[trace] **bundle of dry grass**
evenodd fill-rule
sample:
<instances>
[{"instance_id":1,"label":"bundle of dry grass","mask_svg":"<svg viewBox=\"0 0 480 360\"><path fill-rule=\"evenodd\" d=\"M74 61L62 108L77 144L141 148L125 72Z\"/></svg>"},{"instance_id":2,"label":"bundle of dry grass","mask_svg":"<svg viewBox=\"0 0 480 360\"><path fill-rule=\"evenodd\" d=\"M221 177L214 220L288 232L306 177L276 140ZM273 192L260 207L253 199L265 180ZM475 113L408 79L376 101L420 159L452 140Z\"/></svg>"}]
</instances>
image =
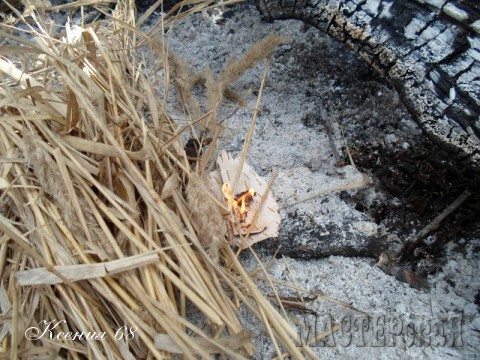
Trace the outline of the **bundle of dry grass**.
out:
<instances>
[{"instance_id":1,"label":"bundle of dry grass","mask_svg":"<svg viewBox=\"0 0 480 360\"><path fill-rule=\"evenodd\" d=\"M308 347L297 348L297 335L290 325L258 290L225 239L224 208L208 193L203 174L215 151L215 141L221 134L214 118L223 97L233 93L226 86L260 59L266 57L281 40L271 36L240 61L232 60L219 80L208 73L192 75L181 60L169 51L158 34L148 36L138 31L132 1L119 1L111 17L90 26L68 26L58 35L54 35L54 28L46 23L40 14L30 8L29 17L2 24L0 36L7 39L0 47L0 210L0 290L2 358L124 359L163 358L177 353L187 357L213 358L213 353L242 358L253 354L249 333L243 329L236 315L237 304L243 303L264 323L279 355L284 351L297 358L311 353ZM158 99L153 80L144 75L145 61L141 56L142 47L150 47L167 75L165 94L169 83L176 83L181 100L201 131L210 130L214 140L205 155L192 168L179 135L185 129L174 124L166 113L165 100ZM207 87L209 109L202 115L190 90L201 83ZM195 308L203 317L204 327L200 328L187 318L187 308ZM190 1L189 13L204 9L211 1ZM174 23L175 17L165 17L165 23Z\"/></svg>"}]
</instances>

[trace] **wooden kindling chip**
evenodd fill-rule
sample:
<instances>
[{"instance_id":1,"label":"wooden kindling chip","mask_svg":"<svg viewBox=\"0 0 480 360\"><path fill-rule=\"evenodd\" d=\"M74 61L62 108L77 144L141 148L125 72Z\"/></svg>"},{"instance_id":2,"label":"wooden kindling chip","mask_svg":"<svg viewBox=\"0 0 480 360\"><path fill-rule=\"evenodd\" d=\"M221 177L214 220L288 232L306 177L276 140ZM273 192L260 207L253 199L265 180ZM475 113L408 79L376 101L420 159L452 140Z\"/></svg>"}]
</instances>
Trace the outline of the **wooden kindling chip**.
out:
<instances>
[{"instance_id":1,"label":"wooden kindling chip","mask_svg":"<svg viewBox=\"0 0 480 360\"><path fill-rule=\"evenodd\" d=\"M233 228L235 245L244 248L264 239L278 237L278 233L280 222L280 215L278 211L278 205L266 181L261 177L245 162L235 191L233 182L240 167L240 163L239 159L233 159L231 154L223 151L217 160L218 170L210 173L211 183L211 189L220 201L224 202L228 206L228 196L222 188L236 192L233 194L228 194L234 199L239 199L244 195L248 193L250 188L254 190L254 195L249 199L245 205L245 212L241 215L240 210L241 204L239 203L234 206L230 205L230 213L229 220ZM246 242L241 239L249 233ZM228 184L227 188L224 184Z\"/></svg>"}]
</instances>

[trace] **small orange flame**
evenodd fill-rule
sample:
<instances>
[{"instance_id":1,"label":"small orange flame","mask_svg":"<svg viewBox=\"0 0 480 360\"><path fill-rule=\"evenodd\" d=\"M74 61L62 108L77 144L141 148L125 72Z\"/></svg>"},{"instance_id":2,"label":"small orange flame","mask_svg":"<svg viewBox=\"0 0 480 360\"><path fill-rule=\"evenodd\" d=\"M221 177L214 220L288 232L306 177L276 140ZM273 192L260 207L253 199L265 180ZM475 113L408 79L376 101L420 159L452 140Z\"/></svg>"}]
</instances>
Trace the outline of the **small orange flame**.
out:
<instances>
[{"instance_id":1,"label":"small orange flame","mask_svg":"<svg viewBox=\"0 0 480 360\"><path fill-rule=\"evenodd\" d=\"M246 207L248 203L252 200L255 193L254 189L252 188L233 197L231 193L231 189L229 183L224 183L222 187L222 192L225 198L228 202L232 201L232 207L234 211L239 211L240 215L244 215L246 211Z\"/></svg>"}]
</instances>

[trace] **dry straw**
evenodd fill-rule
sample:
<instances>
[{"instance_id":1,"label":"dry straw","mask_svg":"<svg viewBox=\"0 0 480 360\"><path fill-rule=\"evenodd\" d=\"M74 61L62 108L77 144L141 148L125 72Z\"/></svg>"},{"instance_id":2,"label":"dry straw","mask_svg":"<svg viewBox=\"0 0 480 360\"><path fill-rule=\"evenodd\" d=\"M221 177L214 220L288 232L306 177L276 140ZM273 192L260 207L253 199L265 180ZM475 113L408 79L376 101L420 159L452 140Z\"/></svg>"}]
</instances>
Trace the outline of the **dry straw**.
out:
<instances>
[{"instance_id":1,"label":"dry straw","mask_svg":"<svg viewBox=\"0 0 480 360\"><path fill-rule=\"evenodd\" d=\"M312 354L308 348L297 347L297 335L289 323L260 292L231 249L225 236L224 208L214 201L203 179L205 168L214 157L216 140L222 135L215 118L224 96L235 97L228 86L244 72L269 55L283 40L273 35L263 40L238 61L231 59L217 80L209 71L194 75L179 57L169 50L163 34L181 18L216 5L213 1L187 1L174 7L149 34L142 33L136 24L133 1L122 0L99 23L55 29L43 19L52 9L30 7L24 17L19 11L1 25L0 70L0 252L1 359L32 358L111 359L169 358L174 354L211 359L218 354L240 359L254 354L249 334L241 325L236 313L238 300L247 306L265 325L279 356L286 352L297 358ZM187 130L196 139L199 131L210 131L214 140L195 166L186 155L180 134ZM170 83L176 84L178 96L192 124L185 128L175 124L167 115L167 97ZM143 56L149 52L160 61L147 72L153 74L162 68L166 80L157 92L158 78L145 76L146 60ZM104 340L88 341L59 336L60 332L105 332ZM38 339L26 338L35 334L31 327L43 327L42 322L58 324L51 340L49 333ZM205 86L208 100L204 113L191 92L194 86ZM83 16L86 10L80 2L67 5L69 10ZM197 313L197 325L186 315Z\"/></svg>"}]
</instances>

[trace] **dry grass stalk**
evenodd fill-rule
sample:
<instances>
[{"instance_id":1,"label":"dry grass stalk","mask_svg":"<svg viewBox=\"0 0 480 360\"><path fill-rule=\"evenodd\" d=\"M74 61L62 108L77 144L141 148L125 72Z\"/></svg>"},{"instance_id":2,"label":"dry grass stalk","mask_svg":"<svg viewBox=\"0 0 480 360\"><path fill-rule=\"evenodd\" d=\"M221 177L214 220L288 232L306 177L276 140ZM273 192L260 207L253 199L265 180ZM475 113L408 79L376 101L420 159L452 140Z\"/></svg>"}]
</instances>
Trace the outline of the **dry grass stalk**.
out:
<instances>
[{"instance_id":1,"label":"dry grass stalk","mask_svg":"<svg viewBox=\"0 0 480 360\"><path fill-rule=\"evenodd\" d=\"M232 96L231 91L226 87L235 82L247 71L264 59L270 56L277 46L286 43L285 39L275 34L271 34L254 44L240 59L236 60L233 56L228 60L225 68L220 75L218 80L214 79L211 71L207 69L205 75L206 79L207 99L208 108L212 110L213 115L213 119L216 119L216 115L225 95L225 91L231 98Z\"/></svg>"},{"instance_id":2,"label":"dry grass stalk","mask_svg":"<svg viewBox=\"0 0 480 360\"><path fill-rule=\"evenodd\" d=\"M287 42L287 40L275 34L271 34L254 44L240 59L236 60L233 57L229 59L226 67L220 77L221 83L225 86L238 80L246 71L250 69L262 60L268 57L272 54L276 47Z\"/></svg>"},{"instance_id":3,"label":"dry grass stalk","mask_svg":"<svg viewBox=\"0 0 480 360\"><path fill-rule=\"evenodd\" d=\"M0 301L6 321L0 333L0 342L6 358L31 358L35 353L55 358L68 353L70 359L93 358L129 359L144 358L169 358L179 352L186 358L213 358L213 353L240 359L252 355L254 350L236 315L236 299L242 302L265 324L279 355L285 350L295 357L304 356L296 346L297 334L260 292L231 249L225 243L221 206L214 202L202 179L206 162L195 171L191 168L179 135L183 130L169 118L165 102L158 100L153 79L147 78L142 71L146 66L138 51L161 51L163 63L159 64L172 77L164 84L163 93L167 94L170 81L179 84L181 96L191 116L198 116L198 123L211 121L214 140L204 156L208 160L216 150L215 144L221 133L216 114L225 93L234 97L226 87L262 58L266 57L281 40L275 37L267 38L237 62L231 62L218 80L209 75L205 81L210 107L203 115L189 91L203 81L199 76L191 77L185 65L168 50L161 37L155 41L137 28L132 1L122 0L101 26L83 28L67 25L64 38L55 37L53 29L45 26L41 14L33 10L23 19L31 24L22 28L0 23L0 33L7 48L0 64ZM106 332L104 341L83 341L68 338L29 340L24 336L28 328L42 326L42 322L60 322L56 329L65 332ZM182 17L214 5L212 1L189 1L194 5L187 12L163 18L162 33ZM187 306L203 316L204 328L196 327L187 316ZM127 341L114 339L123 326L135 336ZM32 40L28 41L15 35L24 30ZM304 354L312 356L310 349L302 348ZM84 2L64 5L73 8Z\"/></svg>"},{"instance_id":4,"label":"dry grass stalk","mask_svg":"<svg viewBox=\"0 0 480 360\"><path fill-rule=\"evenodd\" d=\"M243 345L250 341L252 335L248 332L241 332L241 333L230 336L225 337L218 340L219 343L228 348L235 348ZM159 348L167 350L172 353L176 353L180 354L184 352L177 346L168 335L162 334L158 334L155 338L155 345ZM221 352L219 348L205 340L197 340L200 346L210 353L217 353Z\"/></svg>"}]
</instances>

